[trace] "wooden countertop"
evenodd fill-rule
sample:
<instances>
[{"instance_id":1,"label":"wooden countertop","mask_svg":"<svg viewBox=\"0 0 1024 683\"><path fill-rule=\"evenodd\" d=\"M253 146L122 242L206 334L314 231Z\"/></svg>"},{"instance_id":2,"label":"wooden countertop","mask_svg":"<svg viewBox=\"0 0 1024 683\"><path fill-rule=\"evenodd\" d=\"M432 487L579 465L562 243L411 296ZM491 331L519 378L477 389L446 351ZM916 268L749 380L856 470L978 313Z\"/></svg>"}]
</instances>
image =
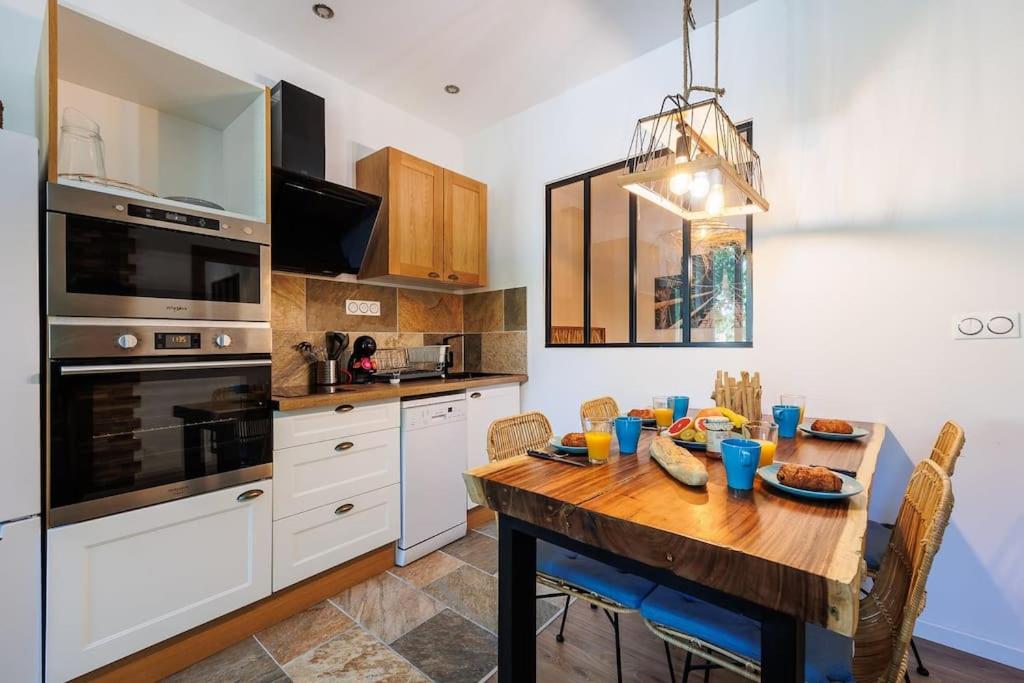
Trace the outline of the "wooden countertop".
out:
<instances>
[{"instance_id":1,"label":"wooden countertop","mask_svg":"<svg viewBox=\"0 0 1024 683\"><path fill-rule=\"evenodd\" d=\"M397 385L381 383L342 385L336 393L313 393L295 396L272 395L273 408L280 411L288 411L321 407L330 407L345 403L352 404L365 402L423 395L511 383L525 383L529 377L524 374L506 374L504 375L492 375L468 379L430 379L408 380Z\"/></svg>"},{"instance_id":2,"label":"wooden countertop","mask_svg":"<svg viewBox=\"0 0 1024 683\"><path fill-rule=\"evenodd\" d=\"M727 488L723 462L696 453L707 465L710 478L705 488L688 487L671 478L649 456L650 435L645 431L637 456L613 456L607 465L587 468L571 467L523 455L481 466L464 474L470 496L475 502L505 514L687 579L849 636L857 623L869 494L885 429L883 424L854 423L867 429L870 435L855 441L827 441L799 434L796 438L779 440L775 460L853 469L866 492L842 501L817 501L794 497L765 485L758 479L752 492L736 493Z\"/></svg>"}]
</instances>

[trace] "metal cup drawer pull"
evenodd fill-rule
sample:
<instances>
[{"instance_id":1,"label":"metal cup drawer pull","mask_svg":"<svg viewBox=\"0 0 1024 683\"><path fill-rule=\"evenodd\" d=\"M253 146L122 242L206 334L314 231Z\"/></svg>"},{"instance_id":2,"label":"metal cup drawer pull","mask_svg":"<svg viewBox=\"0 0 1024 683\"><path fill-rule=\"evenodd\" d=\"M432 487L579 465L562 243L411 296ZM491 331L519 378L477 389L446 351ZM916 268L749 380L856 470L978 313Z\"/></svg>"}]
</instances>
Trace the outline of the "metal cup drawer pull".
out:
<instances>
[{"instance_id":1,"label":"metal cup drawer pull","mask_svg":"<svg viewBox=\"0 0 1024 683\"><path fill-rule=\"evenodd\" d=\"M350 511L354 508L354 504L350 503L345 503L338 507L335 511L335 515L341 515L346 513Z\"/></svg>"},{"instance_id":2,"label":"metal cup drawer pull","mask_svg":"<svg viewBox=\"0 0 1024 683\"><path fill-rule=\"evenodd\" d=\"M354 406L350 404L343 404L335 407L335 412L340 414L349 412L353 410Z\"/></svg>"},{"instance_id":3,"label":"metal cup drawer pull","mask_svg":"<svg viewBox=\"0 0 1024 683\"><path fill-rule=\"evenodd\" d=\"M244 492L238 495L236 499L239 502L245 502L259 497L263 495L264 491L260 489L252 489Z\"/></svg>"},{"instance_id":4,"label":"metal cup drawer pull","mask_svg":"<svg viewBox=\"0 0 1024 683\"><path fill-rule=\"evenodd\" d=\"M335 444L334 450L338 452L342 452L350 449L354 447L354 443L349 441L339 442L336 446Z\"/></svg>"},{"instance_id":5,"label":"metal cup drawer pull","mask_svg":"<svg viewBox=\"0 0 1024 683\"><path fill-rule=\"evenodd\" d=\"M474 399L479 398L483 395L479 392L473 392L470 396L470 398Z\"/></svg>"}]
</instances>

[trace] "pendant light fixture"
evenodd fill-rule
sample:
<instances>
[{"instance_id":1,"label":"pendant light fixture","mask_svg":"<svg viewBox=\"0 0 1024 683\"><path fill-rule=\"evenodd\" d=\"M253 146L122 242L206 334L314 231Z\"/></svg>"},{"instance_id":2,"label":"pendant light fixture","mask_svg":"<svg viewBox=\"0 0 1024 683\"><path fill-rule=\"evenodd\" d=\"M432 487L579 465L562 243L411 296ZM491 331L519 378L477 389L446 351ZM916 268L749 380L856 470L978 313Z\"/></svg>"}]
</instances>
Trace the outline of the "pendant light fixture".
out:
<instances>
[{"instance_id":1,"label":"pendant light fixture","mask_svg":"<svg viewBox=\"0 0 1024 683\"><path fill-rule=\"evenodd\" d=\"M690 30L695 27L692 11L692 0L683 0L683 93L665 96L659 113L642 118L637 123L630 146L625 173L618 177L618 183L627 190L690 221L727 216L745 215L767 211L770 205L765 198L759 157L719 104L726 91L719 87L719 0L715 0L715 82L713 87L693 85L690 46ZM692 103L690 99L694 92L711 93L711 98Z\"/></svg>"}]
</instances>

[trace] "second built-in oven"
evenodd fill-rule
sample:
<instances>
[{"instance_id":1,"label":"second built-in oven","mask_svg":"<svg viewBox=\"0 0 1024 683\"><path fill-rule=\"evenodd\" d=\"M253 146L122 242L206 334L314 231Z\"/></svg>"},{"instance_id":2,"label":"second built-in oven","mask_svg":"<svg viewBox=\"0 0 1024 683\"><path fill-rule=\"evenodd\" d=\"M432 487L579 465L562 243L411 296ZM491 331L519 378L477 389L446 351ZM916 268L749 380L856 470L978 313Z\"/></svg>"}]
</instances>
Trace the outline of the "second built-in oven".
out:
<instances>
[{"instance_id":1,"label":"second built-in oven","mask_svg":"<svg viewBox=\"0 0 1024 683\"><path fill-rule=\"evenodd\" d=\"M47 256L47 313L51 316L94 316L127 318L196 319L231 321L269 321L270 317L270 227L266 224L197 209L183 209L153 200L129 198L52 183L47 188L46 244Z\"/></svg>"},{"instance_id":2,"label":"second built-in oven","mask_svg":"<svg viewBox=\"0 0 1024 683\"><path fill-rule=\"evenodd\" d=\"M53 320L48 329L49 359L47 370L47 520L50 527L77 522L266 478L272 475L272 415L270 389L271 330L266 323L240 323L86 320Z\"/></svg>"}]
</instances>

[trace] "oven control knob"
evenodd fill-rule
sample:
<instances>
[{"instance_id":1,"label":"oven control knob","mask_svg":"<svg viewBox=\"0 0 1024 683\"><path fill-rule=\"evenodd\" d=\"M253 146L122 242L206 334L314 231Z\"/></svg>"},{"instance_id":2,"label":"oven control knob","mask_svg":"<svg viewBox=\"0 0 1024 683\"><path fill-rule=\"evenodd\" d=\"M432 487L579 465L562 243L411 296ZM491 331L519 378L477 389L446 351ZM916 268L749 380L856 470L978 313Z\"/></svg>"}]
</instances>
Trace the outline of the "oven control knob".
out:
<instances>
[{"instance_id":1,"label":"oven control knob","mask_svg":"<svg viewBox=\"0 0 1024 683\"><path fill-rule=\"evenodd\" d=\"M225 348L231 345L232 341L231 337L227 334L223 334L215 335L214 341L215 345L220 348Z\"/></svg>"},{"instance_id":2,"label":"oven control knob","mask_svg":"<svg viewBox=\"0 0 1024 683\"><path fill-rule=\"evenodd\" d=\"M123 349L131 349L137 346L138 340L136 336L132 334L122 334L117 339L117 345Z\"/></svg>"}]
</instances>

